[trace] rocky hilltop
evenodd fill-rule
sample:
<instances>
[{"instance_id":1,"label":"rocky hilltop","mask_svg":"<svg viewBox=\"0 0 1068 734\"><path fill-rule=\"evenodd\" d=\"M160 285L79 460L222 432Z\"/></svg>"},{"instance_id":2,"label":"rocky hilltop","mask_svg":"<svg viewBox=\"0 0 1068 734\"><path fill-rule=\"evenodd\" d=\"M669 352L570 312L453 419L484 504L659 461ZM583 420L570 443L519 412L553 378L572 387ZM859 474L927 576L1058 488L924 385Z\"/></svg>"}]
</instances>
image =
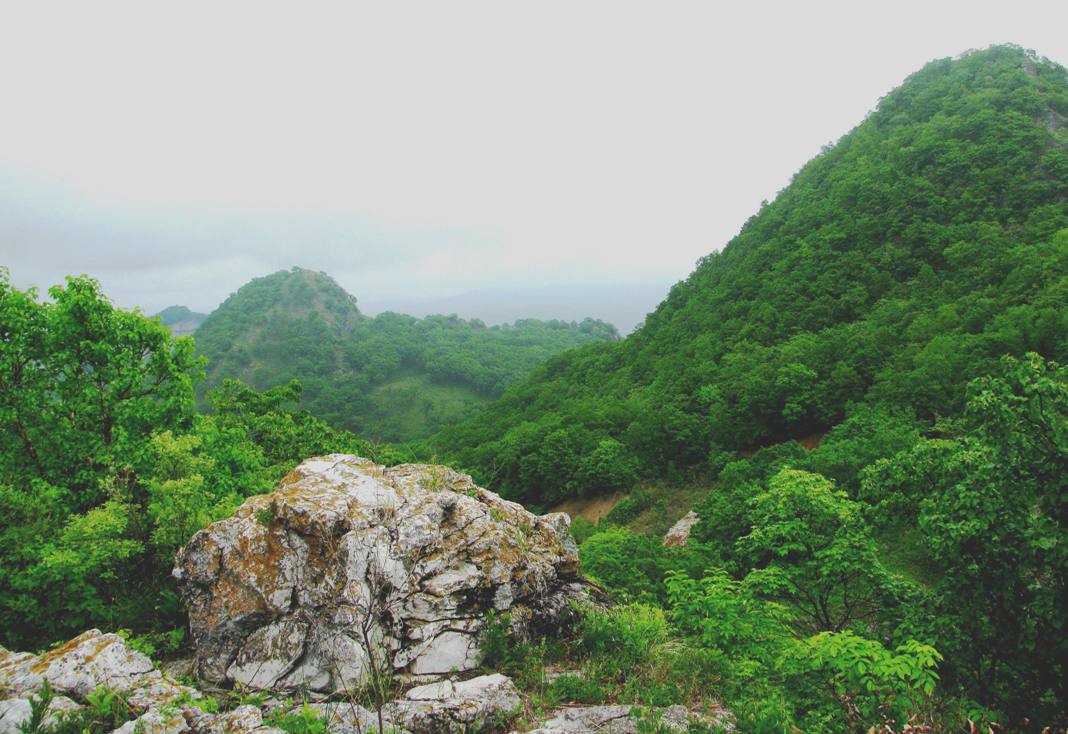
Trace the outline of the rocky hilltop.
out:
<instances>
[{"instance_id":1,"label":"rocky hilltop","mask_svg":"<svg viewBox=\"0 0 1068 734\"><path fill-rule=\"evenodd\" d=\"M504 731L524 713L523 699L509 676L479 669L482 636L491 620L509 620L511 634L522 636L568 624L577 605L606 604L601 591L578 575L578 552L565 513L538 516L472 483L470 477L440 466L406 465L388 468L355 456L338 454L308 459L286 476L272 493L249 498L232 516L202 529L178 554L174 575L189 612L195 650L184 680L221 695L213 697L164 673L117 635L91 630L42 656L0 650L0 734L74 730L98 711L101 688L121 697L123 716L93 730L130 734L281 734L287 716L308 716L340 734ZM627 706L580 706L557 710L541 726L538 732L638 732L639 716L654 716L669 731L685 731L694 720L707 725L726 723L676 706L638 713ZM367 698L367 690L391 680L389 697Z\"/></svg>"}]
</instances>

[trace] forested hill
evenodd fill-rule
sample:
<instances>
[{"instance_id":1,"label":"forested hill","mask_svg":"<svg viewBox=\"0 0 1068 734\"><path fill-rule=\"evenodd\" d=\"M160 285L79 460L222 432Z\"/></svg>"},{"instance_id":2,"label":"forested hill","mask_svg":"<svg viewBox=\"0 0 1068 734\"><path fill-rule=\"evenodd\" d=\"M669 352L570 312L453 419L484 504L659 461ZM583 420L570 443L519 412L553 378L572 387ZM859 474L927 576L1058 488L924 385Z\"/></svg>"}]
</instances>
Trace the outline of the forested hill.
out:
<instances>
[{"instance_id":1,"label":"forested hill","mask_svg":"<svg viewBox=\"0 0 1068 734\"><path fill-rule=\"evenodd\" d=\"M722 251L705 257L689 278L677 284L640 330L622 343L597 345L555 358L473 421L445 431L437 440L438 449L516 499L545 503L573 493L613 488L631 475L617 472L621 460L637 460L639 473L652 475L709 461L714 467L726 454L828 430L865 406L879 405L917 416L926 426L961 409L968 379L994 371L1001 355L1034 352L1060 359L1068 348L1068 81L1063 67L1015 47L997 47L931 63L883 99L867 120L807 164L773 202L762 207ZM587 457L597 452L620 459L592 468Z\"/></svg>"},{"instance_id":2,"label":"forested hill","mask_svg":"<svg viewBox=\"0 0 1068 734\"><path fill-rule=\"evenodd\" d=\"M160 319L161 324L169 328L174 336L182 336L192 334L206 319L208 315L191 311L187 306L175 305L161 310L155 317Z\"/></svg>"},{"instance_id":3,"label":"forested hill","mask_svg":"<svg viewBox=\"0 0 1068 734\"><path fill-rule=\"evenodd\" d=\"M198 350L209 359L207 378L201 385L201 395L226 378L237 378L261 390L296 379L303 385L303 404L310 412L336 426L376 440L405 441L426 436L444 426L465 419L548 358L570 348L620 337L612 325L588 319L582 322L522 320L510 325L490 327L479 321L436 315L420 319L389 312L370 319L359 312L355 299L324 273L295 268L254 279L237 291L206 319L195 335Z\"/></svg>"}]
</instances>

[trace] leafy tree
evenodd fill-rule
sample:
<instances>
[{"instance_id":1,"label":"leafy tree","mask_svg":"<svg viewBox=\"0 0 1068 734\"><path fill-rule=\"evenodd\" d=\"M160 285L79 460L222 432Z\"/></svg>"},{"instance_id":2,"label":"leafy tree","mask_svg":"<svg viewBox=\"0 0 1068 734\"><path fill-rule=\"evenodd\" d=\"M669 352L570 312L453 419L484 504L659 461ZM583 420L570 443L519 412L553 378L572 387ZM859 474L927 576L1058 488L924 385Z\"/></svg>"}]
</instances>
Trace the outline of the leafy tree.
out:
<instances>
[{"instance_id":1,"label":"leafy tree","mask_svg":"<svg viewBox=\"0 0 1068 734\"><path fill-rule=\"evenodd\" d=\"M201 373L202 361L195 356L191 339L173 339L165 328L135 312L116 310L101 293L99 284L88 278L73 278L49 291L50 301L40 302L34 290L23 292L12 287L6 270L0 270L0 469L9 482L43 480L64 491L63 504L72 511L87 510L105 499L101 480L145 465L151 431L188 426L193 411L193 380Z\"/></svg>"},{"instance_id":2,"label":"leafy tree","mask_svg":"<svg viewBox=\"0 0 1068 734\"><path fill-rule=\"evenodd\" d=\"M870 623L878 618L891 586L891 578L879 561L876 547L865 526L859 506L822 477L797 470L783 470L769 481L767 490L752 498L750 512L754 524L751 533L739 541L744 551L750 555L754 569L745 579L745 583L764 597L781 601L793 610L797 624L818 631L842 631L861 621Z\"/></svg>"}]
</instances>

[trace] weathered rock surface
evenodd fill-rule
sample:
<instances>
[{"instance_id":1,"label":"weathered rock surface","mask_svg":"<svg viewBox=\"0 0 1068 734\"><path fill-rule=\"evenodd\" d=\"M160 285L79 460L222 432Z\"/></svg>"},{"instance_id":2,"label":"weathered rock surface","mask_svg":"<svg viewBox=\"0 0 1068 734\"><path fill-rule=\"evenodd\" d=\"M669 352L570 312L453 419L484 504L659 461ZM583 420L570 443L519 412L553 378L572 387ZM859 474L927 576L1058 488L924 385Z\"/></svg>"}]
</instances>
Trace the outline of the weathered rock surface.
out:
<instances>
[{"instance_id":1,"label":"weathered rock surface","mask_svg":"<svg viewBox=\"0 0 1068 734\"><path fill-rule=\"evenodd\" d=\"M12 652L0 647L0 690L15 698L27 698L37 693L47 680L56 693L80 700L102 686L127 695L130 704L136 710L142 711L185 694L194 697L201 695L193 689L180 685L157 670L146 656L129 648L121 637L92 629L41 656Z\"/></svg>"},{"instance_id":2,"label":"weathered rock surface","mask_svg":"<svg viewBox=\"0 0 1068 734\"><path fill-rule=\"evenodd\" d=\"M577 576L578 554L564 515L539 517L473 484L469 477L439 466L411 465L386 468L355 456L333 455L307 460L284 479L272 494L249 498L232 516L200 531L180 553L174 573L190 615L199 676L214 683L231 683L259 689L347 690L364 681L372 664L421 677L473 669L477 665L479 636L489 612L508 612L516 634L558 622L572 600L586 599L586 587Z\"/></svg>"},{"instance_id":3,"label":"weathered rock surface","mask_svg":"<svg viewBox=\"0 0 1068 734\"><path fill-rule=\"evenodd\" d=\"M663 544L668 547L686 547L692 530L699 520L697 513L692 510L680 519L668 530L663 539Z\"/></svg>"},{"instance_id":4,"label":"weathered rock surface","mask_svg":"<svg viewBox=\"0 0 1068 734\"><path fill-rule=\"evenodd\" d=\"M666 731L686 732L693 722L710 728L719 726L727 730L732 729L727 712L721 712L710 715L690 711L682 706L638 709L627 705L601 705L597 706L572 706L557 710L551 718L526 734L639 734L639 721L657 722L660 726L656 731Z\"/></svg>"},{"instance_id":5,"label":"weathered rock surface","mask_svg":"<svg viewBox=\"0 0 1068 734\"><path fill-rule=\"evenodd\" d=\"M518 691L510 678L500 674L490 674L460 682L448 680L411 689L395 705L393 719L415 734L432 734L436 732L464 732L481 730L484 725L507 720L519 710L521 703Z\"/></svg>"},{"instance_id":6,"label":"weathered rock surface","mask_svg":"<svg viewBox=\"0 0 1068 734\"><path fill-rule=\"evenodd\" d=\"M203 693L178 684L154 667L146 657L128 648L121 638L91 630L43 656L10 652L0 646L0 734L18 734L18 726L31 717L31 698L39 693L47 680L56 691L49 709L51 720L62 713L81 709L87 695L101 686L128 695L135 718L118 727L112 734L286 734L266 723L264 714L294 709L301 704L283 704L274 698L261 707L245 704L221 713L207 713ZM511 679L498 673L461 681L444 680L411 688L399 699L386 703L382 713L384 728L397 734L472 733L499 726L520 710L521 698ZM328 725L333 734L366 734L370 731L380 731L378 714L348 700L309 705Z\"/></svg>"},{"instance_id":7,"label":"weathered rock surface","mask_svg":"<svg viewBox=\"0 0 1068 734\"><path fill-rule=\"evenodd\" d=\"M31 698L38 695L47 680L56 695L49 708L52 717L64 712L76 711L89 694L102 687L124 694L132 710L143 715L147 722L158 724L156 728L144 727L146 734L184 731L190 727L183 722L181 727L165 725L175 716L165 717L158 712L180 697L189 700L202 698L202 694L194 689L177 683L170 677L160 672L146 656L129 648L121 637L92 629L66 643L39 656L28 653L12 652L0 647L0 692L8 698L0 702L0 734L14 734L21 723L30 717ZM133 721L127 727L133 731Z\"/></svg>"},{"instance_id":8,"label":"weathered rock surface","mask_svg":"<svg viewBox=\"0 0 1068 734\"><path fill-rule=\"evenodd\" d=\"M447 680L410 689L403 697L384 706L382 713L384 727L398 734L427 734L476 732L508 720L521 708L521 701L518 691L510 678L500 674L492 674L461 681ZM314 710L329 721L331 728L339 734L358 734L379 728L377 713L348 702L332 702L312 705Z\"/></svg>"},{"instance_id":9,"label":"weathered rock surface","mask_svg":"<svg viewBox=\"0 0 1068 734\"><path fill-rule=\"evenodd\" d=\"M0 734L18 734L20 726L31 718L31 703L30 698L13 698L0 701ZM57 696L52 701L43 722L46 726L51 726L57 723L57 717L62 713L76 710L80 707L75 701L64 696Z\"/></svg>"}]
</instances>

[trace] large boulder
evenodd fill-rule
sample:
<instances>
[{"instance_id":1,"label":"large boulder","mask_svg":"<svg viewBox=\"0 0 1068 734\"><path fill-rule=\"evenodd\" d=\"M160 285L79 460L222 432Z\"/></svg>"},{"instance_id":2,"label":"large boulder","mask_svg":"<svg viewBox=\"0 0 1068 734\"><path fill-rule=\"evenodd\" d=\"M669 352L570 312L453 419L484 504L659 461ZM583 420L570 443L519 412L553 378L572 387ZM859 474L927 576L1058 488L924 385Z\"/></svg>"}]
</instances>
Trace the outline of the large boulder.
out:
<instances>
[{"instance_id":1,"label":"large boulder","mask_svg":"<svg viewBox=\"0 0 1068 734\"><path fill-rule=\"evenodd\" d=\"M469 477L439 466L409 465L387 468L356 456L332 455L307 460L284 478L273 493L250 498L231 516L199 532L179 554L174 574L189 613L199 676L216 684L230 683L257 689L347 690L362 684L375 669L428 677L477 667L479 638L490 613L509 614L513 633L524 633L543 625L556 625L569 611L569 601L586 599L587 587L577 576L578 556L566 515L534 516L520 506L474 485Z\"/></svg>"}]
</instances>

